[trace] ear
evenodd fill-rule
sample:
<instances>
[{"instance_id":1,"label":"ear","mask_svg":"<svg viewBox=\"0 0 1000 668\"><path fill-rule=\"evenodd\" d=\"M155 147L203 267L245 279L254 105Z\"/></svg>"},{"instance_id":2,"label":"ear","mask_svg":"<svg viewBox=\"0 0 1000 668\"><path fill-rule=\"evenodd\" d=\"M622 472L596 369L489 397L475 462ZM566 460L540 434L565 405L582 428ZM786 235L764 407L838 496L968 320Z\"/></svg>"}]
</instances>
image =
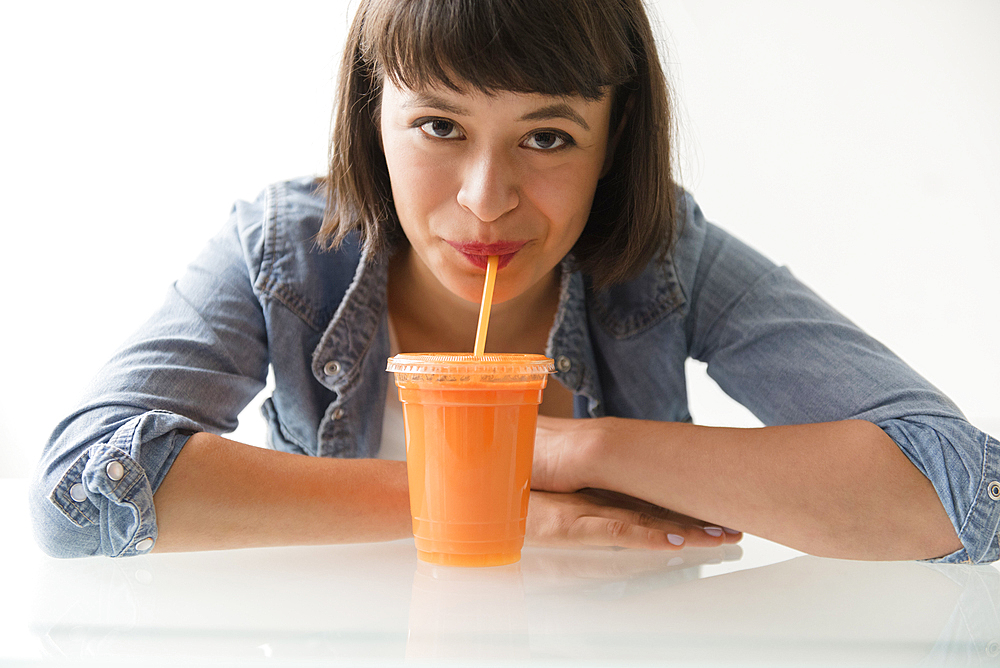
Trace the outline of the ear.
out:
<instances>
[{"instance_id":1,"label":"ear","mask_svg":"<svg viewBox=\"0 0 1000 668\"><path fill-rule=\"evenodd\" d=\"M609 139L606 151L605 161L600 174L600 178L604 178L610 170L613 162L617 147L626 125L634 106L634 96L630 94L625 103L620 120L617 126Z\"/></svg>"}]
</instances>

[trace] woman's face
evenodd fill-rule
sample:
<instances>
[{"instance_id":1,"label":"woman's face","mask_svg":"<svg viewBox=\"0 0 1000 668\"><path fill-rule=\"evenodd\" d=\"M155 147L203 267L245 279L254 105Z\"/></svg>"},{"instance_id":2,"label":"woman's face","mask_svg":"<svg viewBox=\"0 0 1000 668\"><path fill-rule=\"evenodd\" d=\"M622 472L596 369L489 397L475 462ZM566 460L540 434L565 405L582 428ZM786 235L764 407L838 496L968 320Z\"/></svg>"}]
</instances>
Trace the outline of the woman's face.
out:
<instances>
[{"instance_id":1,"label":"woman's face","mask_svg":"<svg viewBox=\"0 0 1000 668\"><path fill-rule=\"evenodd\" d=\"M520 295L550 274L575 243L587 221L597 182L604 169L607 151L611 96L593 102L580 98L504 92L491 96L480 93L459 93L440 86L416 91L397 87L387 80L383 88L380 129L398 217L419 262L446 288L469 302L480 302L487 256L500 255L494 302L499 303Z\"/></svg>"}]
</instances>

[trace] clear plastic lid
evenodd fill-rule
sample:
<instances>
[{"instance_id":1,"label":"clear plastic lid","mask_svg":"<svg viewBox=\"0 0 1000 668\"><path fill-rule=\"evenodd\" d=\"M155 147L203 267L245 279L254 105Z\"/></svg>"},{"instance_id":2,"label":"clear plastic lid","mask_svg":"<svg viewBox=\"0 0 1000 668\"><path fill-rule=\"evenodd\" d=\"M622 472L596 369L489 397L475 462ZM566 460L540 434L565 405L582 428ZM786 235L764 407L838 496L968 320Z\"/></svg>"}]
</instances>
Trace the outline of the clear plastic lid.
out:
<instances>
[{"instance_id":1,"label":"clear plastic lid","mask_svg":"<svg viewBox=\"0 0 1000 668\"><path fill-rule=\"evenodd\" d=\"M388 359L387 371L414 377L434 377L441 380L456 380L474 377L479 378L504 381L526 380L556 372L553 360L543 355L506 353L498 354L487 354L477 357L471 353L404 353Z\"/></svg>"}]
</instances>

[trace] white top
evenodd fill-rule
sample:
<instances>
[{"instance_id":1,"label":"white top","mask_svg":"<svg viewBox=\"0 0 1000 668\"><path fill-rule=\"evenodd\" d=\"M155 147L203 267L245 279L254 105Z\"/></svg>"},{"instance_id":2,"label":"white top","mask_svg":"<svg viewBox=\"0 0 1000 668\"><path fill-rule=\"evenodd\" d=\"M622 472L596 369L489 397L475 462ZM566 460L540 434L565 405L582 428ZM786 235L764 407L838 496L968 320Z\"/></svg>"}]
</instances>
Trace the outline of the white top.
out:
<instances>
[{"instance_id":1,"label":"white top","mask_svg":"<svg viewBox=\"0 0 1000 668\"><path fill-rule=\"evenodd\" d=\"M378 458L392 460L405 461L406 455L404 426L402 406L394 380L390 378L387 389L383 422L381 443ZM390 316L388 322L390 345L390 356L394 356L400 352L392 319Z\"/></svg>"}]
</instances>

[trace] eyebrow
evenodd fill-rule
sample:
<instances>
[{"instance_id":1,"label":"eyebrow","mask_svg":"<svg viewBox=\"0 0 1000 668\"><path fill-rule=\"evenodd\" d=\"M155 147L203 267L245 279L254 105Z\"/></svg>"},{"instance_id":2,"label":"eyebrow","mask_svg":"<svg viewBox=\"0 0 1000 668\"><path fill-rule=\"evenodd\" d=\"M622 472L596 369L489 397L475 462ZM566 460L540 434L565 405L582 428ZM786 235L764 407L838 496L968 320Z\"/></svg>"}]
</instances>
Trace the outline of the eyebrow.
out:
<instances>
[{"instance_id":1,"label":"eyebrow","mask_svg":"<svg viewBox=\"0 0 1000 668\"><path fill-rule=\"evenodd\" d=\"M454 104L443 98L430 93L422 93L414 95L410 100L403 103L406 108L425 107L435 108L455 115L466 116L470 115L470 112L464 108Z\"/></svg>"},{"instance_id":2,"label":"eyebrow","mask_svg":"<svg viewBox=\"0 0 1000 668\"><path fill-rule=\"evenodd\" d=\"M543 120L554 118L562 118L568 120L577 124L587 131L591 130L589 125L582 116L573 109L569 104L563 103L555 103L530 112L522 116L520 120L524 121Z\"/></svg>"},{"instance_id":3,"label":"eyebrow","mask_svg":"<svg viewBox=\"0 0 1000 668\"><path fill-rule=\"evenodd\" d=\"M545 120L553 118L563 118L579 125L586 131L590 131L589 125L583 117L567 103L555 103L538 108L519 117L518 121L530 121ZM432 93L421 93L416 95L403 105L407 107L432 107L459 116L469 116L471 112L466 109Z\"/></svg>"}]
</instances>

